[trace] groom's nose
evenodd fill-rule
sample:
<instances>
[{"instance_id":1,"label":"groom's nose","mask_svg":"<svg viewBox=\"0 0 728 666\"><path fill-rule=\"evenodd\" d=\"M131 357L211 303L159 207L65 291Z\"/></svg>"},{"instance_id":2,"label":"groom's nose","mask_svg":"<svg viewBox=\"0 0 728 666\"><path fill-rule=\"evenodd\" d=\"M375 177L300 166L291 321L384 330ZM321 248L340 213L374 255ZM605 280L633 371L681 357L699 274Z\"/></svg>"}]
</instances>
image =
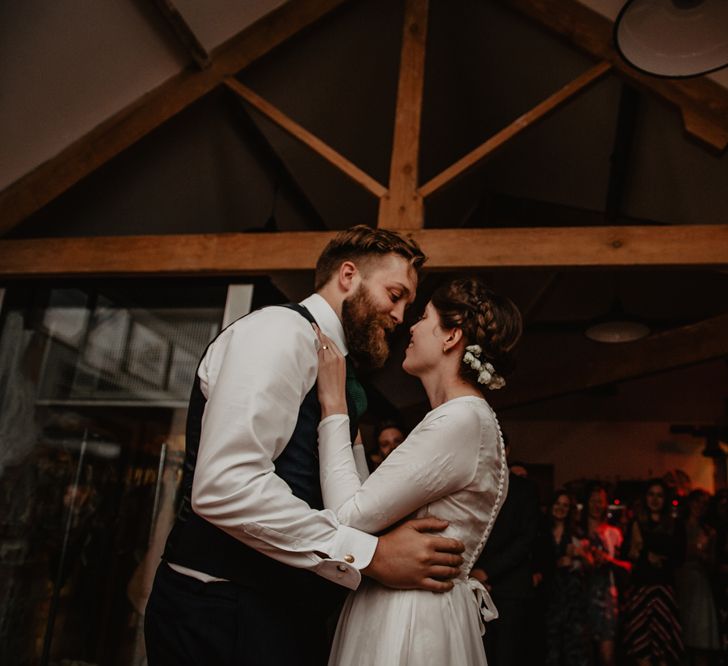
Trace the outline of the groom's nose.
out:
<instances>
[{"instance_id":1,"label":"groom's nose","mask_svg":"<svg viewBox=\"0 0 728 666\"><path fill-rule=\"evenodd\" d=\"M390 314L394 320L397 325L402 324L404 319L405 303L400 299L394 306L390 312Z\"/></svg>"}]
</instances>

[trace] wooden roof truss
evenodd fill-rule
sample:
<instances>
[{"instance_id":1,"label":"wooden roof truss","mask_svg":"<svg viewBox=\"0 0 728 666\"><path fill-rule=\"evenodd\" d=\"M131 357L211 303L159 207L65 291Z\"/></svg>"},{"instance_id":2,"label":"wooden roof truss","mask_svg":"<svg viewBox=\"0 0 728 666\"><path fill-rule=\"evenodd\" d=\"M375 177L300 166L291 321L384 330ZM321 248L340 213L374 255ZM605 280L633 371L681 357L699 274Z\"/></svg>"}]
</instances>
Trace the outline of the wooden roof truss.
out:
<instances>
[{"instance_id":1,"label":"wooden roof truss","mask_svg":"<svg viewBox=\"0 0 728 666\"><path fill-rule=\"evenodd\" d=\"M680 226L619 226L449 230L424 228L426 199L487 159L514 138L559 109L612 71L680 108L686 131L718 152L728 145L728 92L707 80L669 81L648 78L628 68L612 49L610 23L574 0L501 0L504 4L536 20L597 59L597 63L424 184L418 180L419 145L426 48L428 0L406 0L393 147L388 184L382 184L235 78L237 73L293 35L338 7L345 0L300 0L287 3L239 35L212 55L206 53L168 0L155 0L199 67L184 71L0 193L0 233L6 232L142 137L218 86L224 86L345 174L379 200L378 226L407 232L419 240L430 257L429 270L549 266L711 266L728 264L728 225ZM167 236L74 238L0 241L0 277L236 274L312 269L317 255L334 232L280 232L273 234L212 234Z\"/></svg>"}]
</instances>

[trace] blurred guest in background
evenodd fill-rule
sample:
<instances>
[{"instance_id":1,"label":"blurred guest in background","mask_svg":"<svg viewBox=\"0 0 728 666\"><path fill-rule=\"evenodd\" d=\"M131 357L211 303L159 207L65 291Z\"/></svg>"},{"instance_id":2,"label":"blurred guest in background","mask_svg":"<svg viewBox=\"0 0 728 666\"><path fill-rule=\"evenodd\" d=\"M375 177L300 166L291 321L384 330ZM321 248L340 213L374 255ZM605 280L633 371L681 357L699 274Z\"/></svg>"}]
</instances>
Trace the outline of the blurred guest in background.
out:
<instances>
[{"instance_id":1,"label":"blurred guest in background","mask_svg":"<svg viewBox=\"0 0 728 666\"><path fill-rule=\"evenodd\" d=\"M608 524L608 495L605 487L597 483L590 485L587 490L585 511L582 517L582 527L584 535L582 542L582 556L588 567L586 590L587 619L590 636L597 649L598 663L602 666L615 666L616 662L615 641L617 633L619 612L618 595L615 574L620 571L629 573L631 563L618 559L623 539L622 534L618 528Z\"/></svg>"},{"instance_id":2,"label":"blurred guest in background","mask_svg":"<svg viewBox=\"0 0 728 666\"><path fill-rule=\"evenodd\" d=\"M514 461L509 464L509 470L511 474L524 478L529 478L528 469L526 463L519 461Z\"/></svg>"},{"instance_id":3,"label":"blurred guest in background","mask_svg":"<svg viewBox=\"0 0 728 666\"><path fill-rule=\"evenodd\" d=\"M497 666L520 666L532 663L530 655L534 636L529 631L530 620L529 611L535 598L533 579L533 554L538 532L540 513L537 489L533 482L510 471L509 478L509 488L507 497L495 523L492 533L471 575L490 587L500 617L488 624L485 643L488 663Z\"/></svg>"},{"instance_id":4,"label":"blurred guest in background","mask_svg":"<svg viewBox=\"0 0 728 666\"><path fill-rule=\"evenodd\" d=\"M712 499L708 514L708 522L715 532L715 573L713 589L715 594L716 609L718 613L720 640L721 666L728 665L728 488L722 488L716 492Z\"/></svg>"},{"instance_id":5,"label":"blurred guest in background","mask_svg":"<svg viewBox=\"0 0 728 666\"><path fill-rule=\"evenodd\" d=\"M378 423L375 429L375 433L376 447L370 456L371 465L373 469L379 466L384 459L398 446L403 442L406 437L404 428L401 426L400 422L394 419L387 419Z\"/></svg>"},{"instance_id":6,"label":"blurred guest in background","mask_svg":"<svg viewBox=\"0 0 728 666\"><path fill-rule=\"evenodd\" d=\"M715 532L707 523L706 517L710 496L705 490L696 489L689 494L683 508L683 526L686 544L684 564L676 571L676 590L683 626L683 639L688 652L689 662L693 666L707 666L720 646L718 620L710 584L710 574L716 559L715 549L716 545Z\"/></svg>"},{"instance_id":7,"label":"blurred guest in background","mask_svg":"<svg viewBox=\"0 0 728 666\"><path fill-rule=\"evenodd\" d=\"M544 585L547 601L545 617L546 631L546 666L588 666L590 662L590 651L586 623L586 607L584 589L584 567L581 558L581 544L578 538L576 520L576 504L567 490L557 490L548 508L550 555L549 567L545 571Z\"/></svg>"},{"instance_id":8,"label":"blurred guest in background","mask_svg":"<svg viewBox=\"0 0 728 666\"><path fill-rule=\"evenodd\" d=\"M634 563L632 571L632 589L626 606L624 637L626 652L639 666L671 666L679 664L683 654L682 633L674 589L674 573L684 557L684 542L678 533L675 521L672 516L670 499L667 487L660 479L649 482L629 534L630 545L627 557Z\"/></svg>"}]
</instances>

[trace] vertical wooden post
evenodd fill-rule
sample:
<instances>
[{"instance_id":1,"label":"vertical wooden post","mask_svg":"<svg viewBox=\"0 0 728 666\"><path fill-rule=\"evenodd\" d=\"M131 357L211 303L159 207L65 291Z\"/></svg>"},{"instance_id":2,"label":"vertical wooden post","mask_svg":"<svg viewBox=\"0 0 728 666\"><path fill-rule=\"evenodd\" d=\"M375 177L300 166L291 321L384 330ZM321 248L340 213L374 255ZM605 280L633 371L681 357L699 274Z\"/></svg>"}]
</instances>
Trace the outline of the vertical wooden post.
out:
<instances>
[{"instance_id":1,"label":"vertical wooden post","mask_svg":"<svg viewBox=\"0 0 728 666\"><path fill-rule=\"evenodd\" d=\"M428 0L406 0L405 16L402 47L392 156L388 191L380 200L378 226L394 229L422 229L424 222L424 210L422 198L417 189L421 115L423 91L428 9Z\"/></svg>"}]
</instances>

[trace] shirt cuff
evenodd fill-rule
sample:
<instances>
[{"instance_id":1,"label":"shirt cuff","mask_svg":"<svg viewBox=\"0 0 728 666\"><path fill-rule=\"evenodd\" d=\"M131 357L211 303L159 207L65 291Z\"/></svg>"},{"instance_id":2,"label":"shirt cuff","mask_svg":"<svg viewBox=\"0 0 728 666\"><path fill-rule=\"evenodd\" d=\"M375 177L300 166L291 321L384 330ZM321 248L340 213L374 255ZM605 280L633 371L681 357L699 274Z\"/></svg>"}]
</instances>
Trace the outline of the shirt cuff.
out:
<instances>
[{"instance_id":1,"label":"shirt cuff","mask_svg":"<svg viewBox=\"0 0 728 666\"><path fill-rule=\"evenodd\" d=\"M344 525L339 525L330 558L321 560L313 570L319 575L335 583L353 590L357 589L361 581L361 570L365 568L370 564L377 546L378 538Z\"/></svg>"},{"instance_id":2,"label":"shirt cuff","mask_svg":"<svg viewBox=\"0 0 728 666\"><path fill-rule=\"evenodd\" d=\"M330 423L331 423L333 427L344 422L348 424L349 418L348 414L343 413L341 414L333 414L326 417L319 422L318 427L319 431Z\"/></svg>"}]
</instances>

